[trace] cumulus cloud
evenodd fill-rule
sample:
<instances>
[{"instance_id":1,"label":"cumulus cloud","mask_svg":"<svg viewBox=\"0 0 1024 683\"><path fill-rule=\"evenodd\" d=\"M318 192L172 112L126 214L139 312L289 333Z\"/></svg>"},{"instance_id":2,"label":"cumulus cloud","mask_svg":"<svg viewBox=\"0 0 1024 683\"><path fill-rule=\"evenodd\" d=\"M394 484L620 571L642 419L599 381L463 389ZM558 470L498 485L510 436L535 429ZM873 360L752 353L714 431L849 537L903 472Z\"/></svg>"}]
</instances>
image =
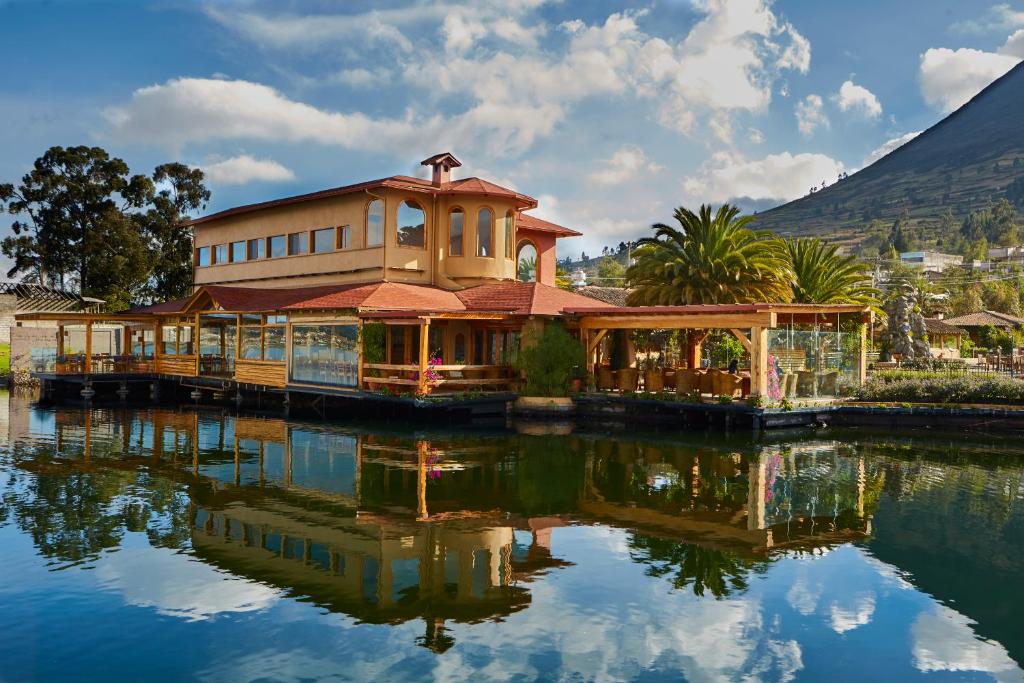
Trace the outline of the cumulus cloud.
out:
<instances>
[{"instance_id":1,"label":"cumulus cloud","mask_svg":"<svg viewBox=\"0 0 1024 683\"><path fill-rule=\"evenodd\" d=\"M769 155L760 159L748 159L742 155L730 152L720 152L715 154L698 169L697 173L685 178L683 182L684 193L696 204L702 202L720 202L739 197L745 197L756 200L767 199L786 201L805 195L811 187L817 186L824 180L831 182L845 169L842 163L823 154L813 153L792 154L788 152Z\"/></svg>"},{"instance_id":2,"label":"cumulus cloud","mask_svg":"<svg viewBox=\"0 0 1024 683\"><path fill-rule=\"evenodd\" d=\"M830 124L829 120L823 109L824 103L822 98L818 95L814 94L810 94L796 105L795 110L795 114L799 131L805 136L810 136L818 128L828 128Z\"/></svg>"},{"instance_id":3,"label":"cumulus cloud","mask_svg":"<svg viewBox=\"0 0 1024 683\"><path fill-rule=\"evenodd\" d=\"M956 50L945 48L930 48L921 57L920 67L921 93L928 104L943 112L950 112L960 107L991 82L1003 75L1020 61L1017 57L1007 54L992 53L970 48L960 48Z\"/></svg>"},{"instance_id":4,"label":"cumulus cloud","mask_svg":"<svg viewBox=\"0 0 1024 683\"><path fill-rule=\"evenodd\" d=\"M392 76L391 72L387 69L383 68L378 68L373 70L357 67L358 68L343 69L332 75L328 80L355 88L368 88L382 85L388 83Z\"/></svg>"},{"instance_id":5,"label":"cumulus cloud","mask_svg":"<svg viewBox=\"0 0 1024 683\"><path fill-rule=\"evenodd\" d=\"M1004 45L997 51L1001 54L1013 57L1020 59L1024 59L1024 29L1019 29L1009 36Z\"/></svg>"},{"instance_id":6,"label":"cumulus cloud","mask_svg":"<svg viewBox=\"0 0 1024 683\"><path fill-rule=\"evenodd\" d=\"M235 185L244 184L255 181L272 182L282 182L294 180L295 176L293 171L279 163L269 159L258 159L248 155L242 155L221 160L212 159L200 166L207 178L213 183L223 185Z\"/></svg>"},{"instance_id":7,"label":"cumulus cloud","mask_svg":"<svg viewBox=\"0 0 1024 683\"><path fill-rule=\"evenodd\" d=\"M877 161L891 152L900 147L921 134L922 131L914 131L888 140L868 154L862 163L863 168Z\"/></svg>"},{"instance_id":8,"label":"cumulus cloud","mask_svg":"<svg viewBox=\"0 0 1024 683\"><path fill-rule=\"evenodd\" d=\"M979 34L1009 30L1018 27L1024 26L1024 10L1015 9L1007 3L1000 3L988 8L979 18L958 22L952 25L951 29L969 33Z\"/></svg>"},{"instance_id":9,"label":"cumulus cloud","mask_svg":"<svg viewBox=\"0 0 1024 683\"><path fill-rule=\"evenodd\" d=\"M619 148L610 158L598 162L598 169L589 175L589 179L597 184L608 185L621 183L630 179L643 172L654 173L663 170L661 166L650 161L641 148L631 145L626 145Z\"/></svg>"},{"instance_id":10,"label":"cumulus cloud","mask_svg":"<svg viewBox=\"0 0 1024 683\"><path fill-rule=\"evenodd\" d=\"M965 616L946 606L936 604L932 611L922 612L916 619L911 628L913 663L918 670L924 672L948 671L953 672L988 672L997 681L1021 680L1020 670L1003 646L996 642L979 639L971 627L971 623Z\"/></svg>"},{"instance_id":11,"label":"cumulus cloud","mask_svg":"<svg viewBox=\"0 0 1024 683\"><path fill-rule=\"evenodd\" d=\"M833 98L842 112L853 111L861 113L866 117L878 119L882 113L882 106L877 97L868 89L854 83L850 80L846 80Z\"/></svg>"}]
</instances>

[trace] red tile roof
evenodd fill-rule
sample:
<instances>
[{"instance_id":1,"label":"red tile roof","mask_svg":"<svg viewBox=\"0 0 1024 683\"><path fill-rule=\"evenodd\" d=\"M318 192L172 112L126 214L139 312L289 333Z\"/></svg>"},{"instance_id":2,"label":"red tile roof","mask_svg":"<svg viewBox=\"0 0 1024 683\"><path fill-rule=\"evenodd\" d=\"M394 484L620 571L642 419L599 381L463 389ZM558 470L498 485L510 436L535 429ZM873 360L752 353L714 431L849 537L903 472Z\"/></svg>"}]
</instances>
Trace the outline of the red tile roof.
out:
<instances>
[{"instance_id":1,"label":"red tile roof","mask_svg":"<svg viewBox=\"0 0 1024 683\"><path fill-rule=\"evenodd\" d=\"M312 297L284 307L287 310L352 308L387 310L462 311L466 309L455 293L432 286L385 282L353 286L350 288Z\"/></svg>"},{"instance_id":2,"label":"red tile roof","mask_svg":"<svg viewBox=\"0 0 1024 683\"><path fill-rule=\"evenodd\" d=\"M231 208L212 214L183 222L183 226L191 226L246 213L381 188L390 188L425 194L452 195L477 194L512 198L520 205L528 208L537 207L537 201L532 197L475 177L452 181L437 188L428 180L402 175L397 175L375 180L288 197Z\"/></svg>"},{"instance_id":3,"label":"red tile roof","mask_svg":"<svg viewBox=\"0 0 1024 683\"><path fill-rule=\"evenodd\" d=\"M515 281L502 282L479 285L456 293L466 306L467 310L476 311L500 311L520 315L560 315L567 309L582 309L606 307L607 304L555 287L538 283L526 283Z\"/></svg>"},{"instance_id":4,"label":"red tile roof","mask_svg":"<svg viewBox=\"0 0 1024 683\"><path fill-rule=\"evenodd\" d=\"M544 220L525 213L520 213L517 220L517 229L525 229L553 233L560 237L566 237L581 236L582 233Z\"/></svg>"},{"instance_id":5,"label":"red tile roof","mask_svg":"<svg viewBox=\"0 0 1024 683\"><path fill-rule=\"evenodd\" d=\"M1024 326L1024 319L1007 314L988 310L978 312L956 317L948 318L943 321L947 324L962 327L978 327L985 326L1002 327L1006 328L1011 327Z\"/></svg>"}]
</instances>

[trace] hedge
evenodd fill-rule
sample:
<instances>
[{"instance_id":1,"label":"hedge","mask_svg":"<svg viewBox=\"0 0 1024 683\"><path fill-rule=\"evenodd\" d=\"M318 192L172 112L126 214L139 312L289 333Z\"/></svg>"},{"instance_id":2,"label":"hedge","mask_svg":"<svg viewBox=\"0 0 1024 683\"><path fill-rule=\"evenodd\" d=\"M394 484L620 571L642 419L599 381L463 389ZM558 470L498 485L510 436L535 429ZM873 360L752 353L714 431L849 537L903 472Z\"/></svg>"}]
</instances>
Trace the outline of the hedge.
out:
<instances>
[{"instance_id":1,"label":"hedge","mask_svg":"<svg viewBox=\"0 0 1024 683\"><path fill-rule=\"evenodd\" d=\"M1015 378L986 376L948 376L927 374L927 376L905 377L874 377L856 391L856 398L865 401L943 403L1024 403L1024 381Z\"/></svg>"}]
</instances>

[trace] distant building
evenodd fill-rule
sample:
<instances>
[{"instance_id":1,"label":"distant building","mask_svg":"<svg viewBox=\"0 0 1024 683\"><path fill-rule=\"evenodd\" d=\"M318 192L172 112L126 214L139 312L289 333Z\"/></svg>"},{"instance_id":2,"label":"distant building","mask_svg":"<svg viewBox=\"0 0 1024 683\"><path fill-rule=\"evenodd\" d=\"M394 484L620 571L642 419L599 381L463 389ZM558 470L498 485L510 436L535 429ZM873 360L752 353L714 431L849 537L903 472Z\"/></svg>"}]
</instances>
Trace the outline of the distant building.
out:
<instances>
[{"instance_id":1,"label":"distant building","mask_svg":"<svg viewBox=\"0 0 1024 683\"><path fill-rule=\"evenodd\" d=\"M914 268L920 268L925 272L942 272L947 268L961 265L964 261L962 256L931 251L916 251L912 252L904 252L900 254L900 260L902 265Z\"/></svg>"},{"instance_id":2,"label":"distant building","mask_svg":"<svg viewBox=\"0 0 1024 683\"><path fill-rule=\"evenodd\" d=\"M0 343L9 343L11 339L11 328L15 326L15 314L76 311L81 312L97 312L105 301L83 296L74 293L35 284L12 282L0 282Z\"/></svg>"}]
</instances>

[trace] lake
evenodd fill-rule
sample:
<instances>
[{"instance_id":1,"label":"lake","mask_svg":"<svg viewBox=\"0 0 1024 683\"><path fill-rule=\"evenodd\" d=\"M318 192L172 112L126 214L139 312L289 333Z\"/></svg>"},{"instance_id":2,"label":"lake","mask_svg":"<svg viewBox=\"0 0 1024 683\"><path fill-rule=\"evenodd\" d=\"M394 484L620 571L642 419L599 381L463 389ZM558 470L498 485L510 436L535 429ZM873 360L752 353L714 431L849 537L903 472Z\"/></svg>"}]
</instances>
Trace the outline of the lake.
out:
<instances>
[{"instance_id":1,"label":"lake","mask_svg":"<svg viewBox=\"0 0 1024 683\"><path fill-rule=\"evenodd\" d=\"M317 422L167 409L38 408L25 397L1 395L0 516L0 681L200 680L205 681L478 680L733 680L794 681L1023 680L1024 632L1017 620L1024 606L1024 449L1016 437L830 429L755 437L748 434L574 431L537 424L504 429L444 429L388 423Z\"/></svg>"}]
</instances>

